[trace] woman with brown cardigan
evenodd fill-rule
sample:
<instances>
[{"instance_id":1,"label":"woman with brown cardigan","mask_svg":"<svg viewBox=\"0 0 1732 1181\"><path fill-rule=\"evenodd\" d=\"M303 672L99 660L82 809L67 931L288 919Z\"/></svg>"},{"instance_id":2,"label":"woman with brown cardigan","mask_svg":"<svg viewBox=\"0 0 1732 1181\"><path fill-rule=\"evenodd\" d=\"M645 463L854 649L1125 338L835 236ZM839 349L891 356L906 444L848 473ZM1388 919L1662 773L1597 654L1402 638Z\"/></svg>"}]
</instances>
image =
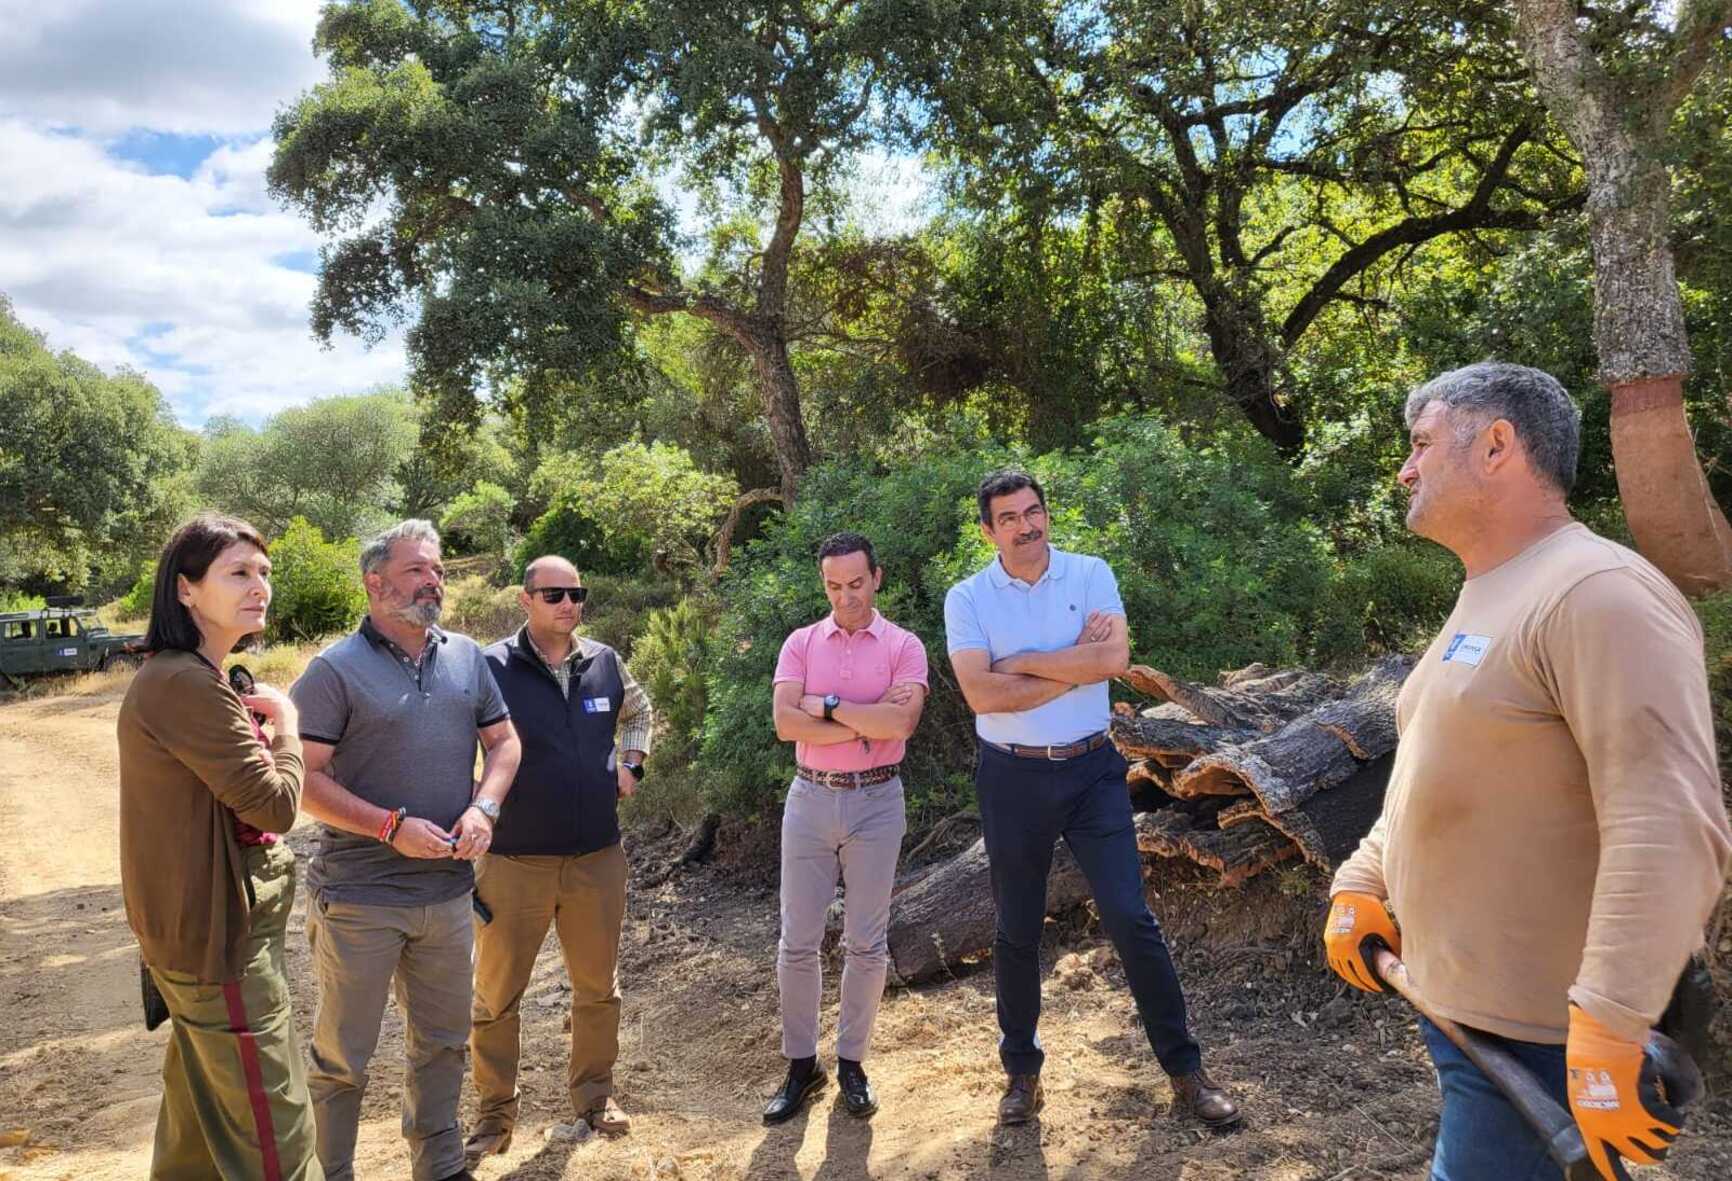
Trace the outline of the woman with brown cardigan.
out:
<instances>
[{"instance_id":1,"label":"woman with brown cardigan","mask_svg":"<svg viewBox=\"0 0 1732 1181\"><path fill-rule=\"evenodd\" d=\"M284 967L283 943L295 887L294 856L277 835L294 823L302 785L303 765L296 710L285 694L263 685L240 697L221 676L221 661L245 637L262 630L271 596L267 546L253 526L233 518L204 513L185 524L170 539L158 563L147 645L152 654L134 678L119 714L121 872L125 909L149 973L172 1018L151 1170L152 1181L215 1178L225 1181L323 1181L314 1152L314 1128ZM271 734L268 744L253 715L262 717Z\"/></svg>"}]
</instances>

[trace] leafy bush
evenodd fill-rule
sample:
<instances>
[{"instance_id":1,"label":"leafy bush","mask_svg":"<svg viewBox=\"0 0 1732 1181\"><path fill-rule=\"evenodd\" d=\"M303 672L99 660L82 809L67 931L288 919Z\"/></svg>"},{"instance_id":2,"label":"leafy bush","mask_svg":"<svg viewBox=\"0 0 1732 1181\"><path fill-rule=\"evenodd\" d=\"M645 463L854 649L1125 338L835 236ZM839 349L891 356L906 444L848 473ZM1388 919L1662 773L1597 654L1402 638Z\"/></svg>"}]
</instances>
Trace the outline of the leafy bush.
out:
<instances>
[{"instance_id":1,"label":"leafy bush","mask_svg":"<svg viewBox=\"0 0 1732 1181\"><path fill-rule=\"evenodd\" d=\"M359 574L359 544L354 538L327 542L319 529L303 518L295 517L271 547L273 599L266 636L269 642L308 641L353 628L368 605Z\"/></svg>"},{"instance_id":2,"label":"leafy bush","mask_svg":"<svg viewBox=\"0 0 1732 1181\"><path fill-rule=\"evenodd\" d=\"M506 489L487 481L478 481L472 488L454 499L441 519L439 528L445 539L457 553L485 553L503 557L510 552L511 518L516 502Z\"/></svg>"},{"instance_id":3,"label":"leafy bush","mask_svg":"<svg viewBox=\"0 0 1732 1181\"><path fill-rule=\"evenodd\" d=\"M1694 605L1704 628L1707 668L1718 742L1723 791L1728 795L1728 806L1732 808L1732 592L1724 592L1697 601Z\"/></svg>"},{"instance_id":4,"label":"leafy bush","mask_svg":"<svg viewBox=\"0 0 1732 1181\"><path fill-rule=\"evenodd\" d=\"M648 445L628 441L604 453L597 464L579 453L561 453L545 459L532 480L532 492L548 501L549 509L535 521L524 544L518 550L519 566L542 553L558 552L583 568L627 574L650 566L690 574L706 561L709 540L739 493L734 478L702 471L685 449L659 442Z\"/></svg>"},{"instance_id":5,"label":"leafy bush","mask_svg":"<svg viewBox=\"0 0 1732 1181\"><path fill-rule=\"evenodd\" d=\"M46 605L46 600L41 596L21 591L0 588L0 612L18 612L43 609Z\"/></svg>"},{"instance_id":6,"label":"leafy bush","mask_svg":"<svg viewBox=\"0 0 1732 1181\"><path fill-rule=\"evenodd\" d=\"M660 724L658 736L650 755L650 768L659 779L689 772L701 739L707 700L706 676L715 652L714 631L715 605L702 597L690 596L672 607L653 610L647 617L645 629L633 646L632 671L652 701Z\"/></svg>"},{"instance_id":7,"label":"leafy bush","mask_svg":"<svg viewBox=\"0 0 1732 1181\"><path fill-rule=\"evenodd\" d=\"M1462 566L1448 551L1426 542L1416 540L1370 550L1343 563L1336 585L1322 604L1313 643L1313 659L1320 663L1350 663L1368 653L1414 650L1428 643L1450 613L1462 583Z\"/></svg>"},{"instance_id":8,"label":"leafy bush","mask_svg":"<svg viewBox=\"0 0 1732 1181\"><path fill-rule=\"evenodd\" d=\"M500 588L494 586L482 575L474 575L451 582L446 589L440 626L469 636L485 647L515 631L525 620L518 598L519 587L515 586Z\"/></svg>"},{"instance_id":9,"label":"leafy bush","mask_svg":"<svg viewBox=\"0 0 1732 1181\"><path fill-rule=\"evenodd\" d=\"M615 649L626 659L634 657L634 637L644 633L651 612L671 607L680 601L678 588L669 579L652 577L633 577L603 574L583 578L590 592L584 608L581 630L584 634Z\"/></svg>"},{"instance_id":10,"label":"leafy bush","mask_svg":"<svg viewBox=\"0 0 1732 1181\"><path fill-rule=\"evenodd\" d=\"M149 618L154 598L154 582L156 574L156 561L150 561L143 565L128 591L117 601L116 608L121 618L134 619Z\"/></svg>"}]
</instances>

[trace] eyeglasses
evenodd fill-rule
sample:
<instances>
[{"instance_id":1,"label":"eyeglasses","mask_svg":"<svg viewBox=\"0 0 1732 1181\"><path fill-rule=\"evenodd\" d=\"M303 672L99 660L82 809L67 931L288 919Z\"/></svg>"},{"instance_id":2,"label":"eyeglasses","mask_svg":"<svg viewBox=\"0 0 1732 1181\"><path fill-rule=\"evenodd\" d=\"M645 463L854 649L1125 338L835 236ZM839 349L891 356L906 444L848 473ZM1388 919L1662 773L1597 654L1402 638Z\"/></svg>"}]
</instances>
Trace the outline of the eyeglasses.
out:
<instances>
[{"instance_id":1,"label":"eyeglasses","mask_svg":"<svg viewBox=\"0 0 1732 1181\"><path fill-rule=\"evenodd\" d=\"M997 515L994 523L999 527L1009 527L1020 521L1031 527L1036 527L1047 518L1047 510L1043 505L1037 504L1030 507L1024 512L1019 514L1011 511L1007 511Z\"/></svg>"},{"instance_id":2,"label":"eyeglasses","mask_svg":"<svg viewBox=\"0 0 1732 1181\"><path fill-rule=\"evenodd\" d=\"M535 588L531 593L539 596L544 603L551 604L558 604L565 598L569 597L573 603L582 604L587 598L587 588L582 586L573 587L551 587Z\"/></svg>"}]
</instances>

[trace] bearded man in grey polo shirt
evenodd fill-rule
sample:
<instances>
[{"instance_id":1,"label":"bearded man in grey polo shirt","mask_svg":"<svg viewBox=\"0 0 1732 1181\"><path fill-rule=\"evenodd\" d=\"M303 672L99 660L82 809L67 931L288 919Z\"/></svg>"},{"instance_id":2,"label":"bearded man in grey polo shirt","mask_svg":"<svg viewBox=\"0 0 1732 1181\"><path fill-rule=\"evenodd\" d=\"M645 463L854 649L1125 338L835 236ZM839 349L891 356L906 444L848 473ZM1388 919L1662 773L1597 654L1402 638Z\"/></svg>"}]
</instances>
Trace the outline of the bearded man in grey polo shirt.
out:
<instances>
[{"instance_id":1,"label":"bearded man in grey polo shirt","mask_svg":"<svg viewBox=\"0 0 1732 1181\"><path fill-rule=\"evenodd\" d=\"M367 1070L392 982L405 1017L408 1066L402 1113L414 1181L468 1178L457 1117L471 1013L473 864L490 846L492 827L520 762L520 744L497 686L474 640L435 627L442 605L444 576L438 534L426 520L407 520L368 544L360 557L370 610L358 631L322 651L290 691L300 711L306 766L303 807L323 825L307 876L310 898L307 926L319 988L309 1076L320 1161L328 1181L349 1181ZM486 752L480 785L473 778L477 739Z\"/></svg>"}]
</instances>

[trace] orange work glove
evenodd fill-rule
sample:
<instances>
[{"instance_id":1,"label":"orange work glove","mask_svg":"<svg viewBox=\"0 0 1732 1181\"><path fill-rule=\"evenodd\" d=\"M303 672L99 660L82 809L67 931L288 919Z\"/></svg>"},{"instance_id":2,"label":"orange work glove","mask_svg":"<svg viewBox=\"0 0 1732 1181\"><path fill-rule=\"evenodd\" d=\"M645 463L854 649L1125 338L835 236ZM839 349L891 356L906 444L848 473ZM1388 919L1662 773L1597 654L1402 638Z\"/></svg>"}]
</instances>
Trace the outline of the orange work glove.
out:
<instances>
[{"instance_id":1,"label":"orange work glove","mask_svg":"<svg viewBox=\"0 0 1732 1181\"><path fill-rule=\"evenodd\" d=\"M1367 959L1363 946L1365 939L1378 937L1399 957L1401 947L1400 936L1382 900L1366 893L1344 891L1334 895L1325 928L1324 937L1327 960L1332 970L1349 984L1363 991L1377 993L1386 992Z\"/></svg>"},{"instance_id":2,"label":"orange work glove","mask_svg":"<svg viewBox=\"0 0 1732 1181\"><path fill-rule=\"evenodd\" d=\"M1631 1181L1620 1157L1641 1164L1659 1163L1682 1128L1685 1117L1671 1104L1654 1063L1642 1044L1623 1040L1583 1010L1572 1004L1566 1048L1568 1100L1591 1160L1605 1181Z\"/></svg>"}]
</instances>

